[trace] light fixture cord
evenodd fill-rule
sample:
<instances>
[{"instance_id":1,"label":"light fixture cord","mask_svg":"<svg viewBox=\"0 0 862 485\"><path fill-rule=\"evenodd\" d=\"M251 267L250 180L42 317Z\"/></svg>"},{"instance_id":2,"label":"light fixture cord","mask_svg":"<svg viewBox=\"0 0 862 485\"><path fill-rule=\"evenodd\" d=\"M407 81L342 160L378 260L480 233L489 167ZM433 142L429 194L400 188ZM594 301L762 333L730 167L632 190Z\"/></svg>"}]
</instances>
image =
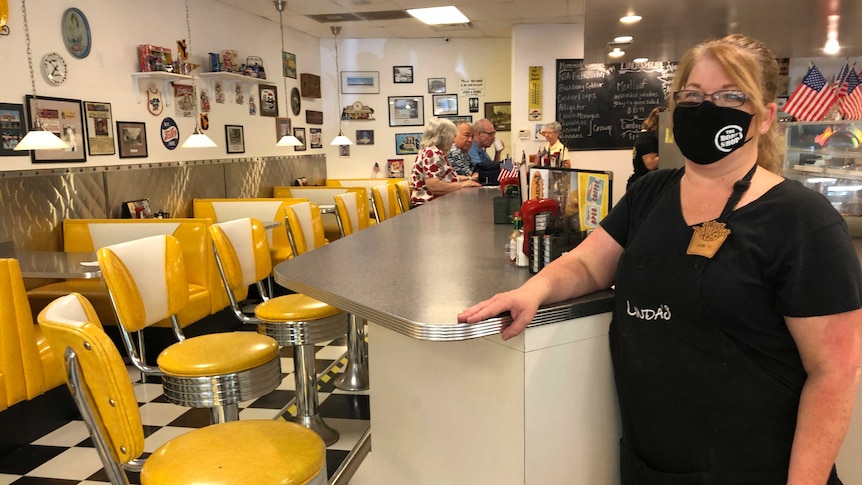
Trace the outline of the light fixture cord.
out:
<instances>
[{"instance_id":1,"label":"light fixture cord","mask_svg":"<svg viewBox=\"0 0 862 485\"><path fill-rule=\"evenodd\" d=\"M36 88L35 78L32 55L31 44L28 21L26 4L26 0L22 0L22 16L24 28L26 49L31 86L35 113L33 122L33 128L37 129L41 128L41 123L39 114L40 112Z\"/></svg>"},{"instance_id":2,"label":"light fixture cord","mask_svg":"<svg viewBox=\"0 0 862 485\"><path fill-rule=\"evenodd\" d=\"M337 95L337 109L336 109L338 121L339 129L339 136L343 136L342 127L342 112L343 108L340 101L340 80L339 61L338 42L337 38L340 27L336 27L333 29L339 29L333 31L335 40L336 69Z\"/></svg>"},{"instance_id":3,"label":"light fixture cord","mask_svg":"<svg viewBox=\"0 0 862 485\"><path fill-rule=\"evenodd\" d=\"M285 76L283 64L284 62L285 42L284 41L283 10L283 6L280 8L278 8L279 12L280 29L281 39L281 51L282 61L282 71L284 90L283 96L284 100L285 108L285 117L289 116L288 104L287 100L288 96L287 83L287 77Z\"/></svg>"},{"instance_id":4,"label":"light fixture cord","mask_svg":"<svg viewBox=\"0 0 862 485\"><path fill-rule=\"evenodd\" d=\"M186 62L189 62L190 74L192 79L193 95L193 101L196 108L196 117L195 121L196 127L194 134L198 134L202 133L200 126L200 116L201 118L200 108L196 86L196 80L194 74L194 69L191 62L191 47L192 43L191 38L190 17L189 12L188 0L184 0L185 10L185 18L187 30L186 55L187 55Z\"/></svg>"}]
</instances>

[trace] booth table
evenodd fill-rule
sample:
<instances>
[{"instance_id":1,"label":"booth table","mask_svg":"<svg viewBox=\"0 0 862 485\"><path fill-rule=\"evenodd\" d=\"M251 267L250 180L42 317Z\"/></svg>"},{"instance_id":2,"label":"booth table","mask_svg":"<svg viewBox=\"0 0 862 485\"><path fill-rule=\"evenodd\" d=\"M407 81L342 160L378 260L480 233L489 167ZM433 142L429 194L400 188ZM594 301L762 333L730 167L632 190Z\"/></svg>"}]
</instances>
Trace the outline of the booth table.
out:
<instances>
[{"instance_id":1,"label":"booth table","mask_svg":"<svg viewBox=\"0 0 862 485\"><path fill-rule=\"evenodd\" d=\"M459 311L500 292L518 287L531 276L526 268L513 267L503 249L513 227L493 224L492 200L499 188L463 189L276 266L275 282L369 320L372 458L370 472L378 484L489 484L618 483L619 422L607 336L614 294L605 290L582 298L541 308L531 325L519 336L504 343L498 333L509 317L495 318L473 325L456 323Z\"/></svg>"},{"instance_id":2,"label":"booth table","mask_svg":"<svg viewBox=\"0 0 862 485\"><path fill-rule=\"evenodd\" d=\"M101 277L101 272L96 260L96 254L87 252L36 251L2 248L0 252L0 257L18 259L23 278L43 278L48 279L59 278L93 279Z\"/></svg>"}]
</instances>

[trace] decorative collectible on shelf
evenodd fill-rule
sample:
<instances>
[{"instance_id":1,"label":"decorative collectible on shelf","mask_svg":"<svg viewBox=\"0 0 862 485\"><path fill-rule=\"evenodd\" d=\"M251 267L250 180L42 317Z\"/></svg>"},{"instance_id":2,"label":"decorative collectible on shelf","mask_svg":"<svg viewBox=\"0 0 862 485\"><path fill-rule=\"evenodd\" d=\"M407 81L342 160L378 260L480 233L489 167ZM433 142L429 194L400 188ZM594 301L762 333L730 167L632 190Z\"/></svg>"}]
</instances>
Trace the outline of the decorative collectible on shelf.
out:
<instances>
[{"instance_id":1,"label":"decorative collectible on shelf","mask_svg":"<svg viewBox=\"0 0 862 485\"><path fill-rule=\"evenodd\" d=\"M368 106L356 101L351 105L344 107L342 112L341 119L344 120L357 120L370 121L374 120L373 116L374 110Z\"/></svg>"},{"instance_id":2,"label":"decorative collectible on shelf","mask_svg":"<svg viewBox=\"0 0 862 485\"><path fill-rule=\"evenodd\" d=\"M173 66L171 49L147 44L138 45L138 51L139 65L141 72L173 71Z\"/></svg>"}]
</instances>

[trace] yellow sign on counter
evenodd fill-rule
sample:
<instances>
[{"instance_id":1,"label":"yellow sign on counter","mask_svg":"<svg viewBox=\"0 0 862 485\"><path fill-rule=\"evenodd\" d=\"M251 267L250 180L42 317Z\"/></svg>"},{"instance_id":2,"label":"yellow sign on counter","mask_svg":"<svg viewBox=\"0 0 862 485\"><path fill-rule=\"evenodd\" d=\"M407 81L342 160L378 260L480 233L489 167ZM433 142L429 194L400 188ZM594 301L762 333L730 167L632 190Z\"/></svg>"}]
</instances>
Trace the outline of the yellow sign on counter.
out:
<instances>
[{"instance_id":1,"label":"yellow sign on counter","mask_svg":"<svg viewBox=\"0 0 862 485\"><path fill-rule=\"evenodd\" d=\"M580 225L581 231L590 231L598 227L602 219L607 215L609 208L608 188L610 183L609 176L606 174L583 172L578 172L578 188L579 210Z\"/></svg>"}]
</instances>

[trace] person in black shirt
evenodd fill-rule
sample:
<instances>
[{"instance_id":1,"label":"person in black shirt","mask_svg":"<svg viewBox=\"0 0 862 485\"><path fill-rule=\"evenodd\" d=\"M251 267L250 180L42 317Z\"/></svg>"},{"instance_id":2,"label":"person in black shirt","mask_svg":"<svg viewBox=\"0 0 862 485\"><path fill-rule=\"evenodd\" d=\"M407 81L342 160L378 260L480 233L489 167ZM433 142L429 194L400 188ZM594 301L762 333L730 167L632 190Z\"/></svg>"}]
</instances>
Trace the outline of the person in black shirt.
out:
<instances>
[{"instance_id":1,"label":"person in black shirt","mask_svg":"<svg viewBox=\"0 0 862 485\"><path fill-rule=\"evenodd\" d=\"M635 184L596 229L578 247L547 265L518 289L502 293L459 313L459 322L476 323L509 311L514 321L502 330L504 340L519 334L533 320L539 305L562 301L615 285L615 304L609 337L621 421L620 468L622 485L733 485L841 484L834 465L852 414L862 359L862 270L845 221L824 196L777 174L782 157L775 137L777 65L770 51L759 41L737 34L699 44L682 57L675 76L672 101L674 139L685 159L684 168L652 171Z\"/></svg>"},{"instance_id":2,"label":"person in black shirt","mask_svg":"<svg viewBox=\"0 0 862 485\"><path fill-rule=\"evenodd\" d=\"M658 168L659 160L658 147L659 149L658 132L658 116L662 108L656 107L649 114L643 123L641 132L639 134L633 149L633 173L627 181L626 191L630 188L635 181L647 173Z\"/></svg>"}]
</instances>

